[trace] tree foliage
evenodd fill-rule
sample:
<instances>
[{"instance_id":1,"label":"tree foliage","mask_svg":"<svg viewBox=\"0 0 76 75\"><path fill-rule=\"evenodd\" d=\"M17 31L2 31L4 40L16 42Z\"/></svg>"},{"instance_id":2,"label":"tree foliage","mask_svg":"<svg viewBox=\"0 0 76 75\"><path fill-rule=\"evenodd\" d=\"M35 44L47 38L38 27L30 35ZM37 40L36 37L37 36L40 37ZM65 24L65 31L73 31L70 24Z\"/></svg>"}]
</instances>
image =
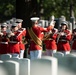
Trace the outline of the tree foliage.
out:
<instances>
[{"instance_id":1,"label":"tree foliage","mask_svg":"<svg viewBox=\"0 0 76 75\"><path fill-rule=\"evenodd\" d=\"M10 18L16 14L16 0L0 0L0 20L2 21Z\"/></svg>"},{"instance_id":2,"label":"tree foliage","mask_svg":"<svg viewBox=\"0 0 76 75\"><path fill-rule=\"evenodd\" d=\"M71 5L74 12L75 17L76 15L76 7L75 9L76 5L75 2L76 4L76 0L43 0L43 2L44 14L45 18L47 18L51 16L51 15L55 15L55 17L61 17L59 16L63 15L67 17L68 20L69 18L71 13L70 10L71 10L70 7L71 7Z\"/></svg>"},{"instance_id":3,"label":"tree foliage","mask_svg":"<svg viewBox=\"0 0 76 75\"><path fill-rule=\"evenodd\" d=\"M43 19L47 19L52 15L54 15L56 17L60 17L62 15L66 16L67 19L69 19L71 15L71 11L73 8L74 14L75 17L76 15L76 3L75 5L76 1L76 0L26 0L26 3L25 0L4 0L0 0L0 20L5 20L10 18L14 16L17 16L19 18L18 16L22 17L21 16L23 17L21 18L26 17L24 18L28 17L27 18L31 16L29 15L33 16L34 14L40 17L41 16L45 18ZM20 10L19 12L15 10L18 9L16 10L20 9L21 11ZM19 5L17 5L16 1L17 3L19 1ZM17 8L18 7L20 8Z\"/></svg>"}]
</instances>

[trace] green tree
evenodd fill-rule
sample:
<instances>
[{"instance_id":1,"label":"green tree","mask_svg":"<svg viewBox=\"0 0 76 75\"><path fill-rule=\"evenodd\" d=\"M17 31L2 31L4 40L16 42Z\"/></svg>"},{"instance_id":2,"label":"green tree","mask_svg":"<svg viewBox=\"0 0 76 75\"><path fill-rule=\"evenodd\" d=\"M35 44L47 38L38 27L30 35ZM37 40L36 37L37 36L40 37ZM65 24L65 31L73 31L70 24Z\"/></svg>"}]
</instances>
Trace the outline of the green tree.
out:
<instances>
[{"instance_id":1,"label":"green tree","mask_svg":"<svg viewBox=\"0 0 76 75\"><path fill-rule=\"evenodd\" d=\"M44 14L44 16L46 19L52 15L55 15L55 17L60 17L62 15L66 16L67 20L68 19L73 15L72 11L73 13L74 11L74 16L76 16L76 7L75 9L76 5L75 2L76 4L76 0L43 0Z\"/></svg>"},{"instance_id":2,"label":"green tree","mask_svg":"<svg viewBox=\"0 0 76 75\"><path fill-rule=\"evenodd\" d=\"M0 0L0 20L1 22L10 18L15 15L16 15L16 0Z\"/></svg>"}]
</instances>

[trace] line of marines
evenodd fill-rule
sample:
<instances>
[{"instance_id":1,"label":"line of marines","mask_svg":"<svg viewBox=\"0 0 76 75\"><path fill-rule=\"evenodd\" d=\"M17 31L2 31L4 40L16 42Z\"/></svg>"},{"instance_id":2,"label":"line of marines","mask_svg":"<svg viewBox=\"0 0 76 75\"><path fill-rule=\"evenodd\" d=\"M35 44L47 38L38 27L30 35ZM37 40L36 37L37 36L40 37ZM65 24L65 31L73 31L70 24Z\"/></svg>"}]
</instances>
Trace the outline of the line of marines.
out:
<instances>
[{"instance_id":1,"label":"line of marines","mask_svg":"<svg viewBox=\"0 0 76 75\"><path fill-rule=\"evenodd\" d=\"M22 21L24 20L20 19L16 19L15 22L13 19L11 22L11 20L8 22L1 23L1 27L0 36L0 54L11 54L13 58L14 57L16 57L19 58L17 57L23 58L23 54L25 49L25 46L22 41L22 38L25 36L26 32L25 28L22 28ZM9 23L10 22L12 23Z\"/></svg>"},{"instance_id":2,"label":"line of marines","mask_svg":"<svg viewBox=\"0 0 76 75\"><path fill-rule=\"evenodd\" d=\"M70 54L72 52L76 52L76 29L73 29L73 31L69 30L68 26L68 22L66 21L61 22L61 25L59 29L54 28L55 24L55 22L53 19L50 23L48 27L44 28L38 25L39 23L39 18L37 17L33 17L30 19L32 23L32 27L22 28L22 24L23 20L21 19L13 19L12 24L10 19L10 23L6 22L7 23L1 23L0 38L0 55L3 54L11 54L12 56L13 57L24 58L24 51L26 50L25 45L26 44L28 43L28 39L30 41L29 50L28 52L30 56L30 59L34 59L41 58L43 50L42 45L42 43L44 43L46 48L46 55L51 56L53 56L53 53L60 52L64 53L66 56L66 54ZM25 41L24 43L22 42Z\"/></svg>"}]
</instances>

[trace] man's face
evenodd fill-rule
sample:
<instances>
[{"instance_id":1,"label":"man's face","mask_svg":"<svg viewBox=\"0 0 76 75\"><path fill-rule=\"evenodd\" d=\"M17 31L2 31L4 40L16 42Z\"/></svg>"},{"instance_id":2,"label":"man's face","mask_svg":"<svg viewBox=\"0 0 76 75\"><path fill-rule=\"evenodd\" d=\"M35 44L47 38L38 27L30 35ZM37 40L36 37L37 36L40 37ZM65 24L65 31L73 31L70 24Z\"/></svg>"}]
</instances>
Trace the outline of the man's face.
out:
<instances>
[{"instance_id":1,"label":"man's face","mask_svg":"<svg viewBox=\"0 0 76 75\"><path fill-rule=\"evenodd\" d=\"M22 27L22 23L19 23L18 26L18 28L21 28Z\"/></svg>"},{"instance_id":2,"label":"man's face","mask_svg":"<svg viewBox=\"0 0 76 75\"><path fill-rule=\"evenodd\" d=\"M2 31L6 31L7 28L5 27L1 27L1 28Z\"/></svg>"},{"instance_id":3,"label":"man's face","mask_svg":"<svg viewBox=\"0 0 76 75\"><path fill-rule=\"evenodd\" d=\"M62 28L63 30L66 29L66 25L62 25Z\"/></svg>"},{"instance_id":4,"label":"man's face","mask_svg":"<svg viewBox=\"0 0 76 75\"><path fill-rule=\"evenodd\" d=\"M38 21L35 21L35 24L38 24Z\"/></svg>"},{"instance_id":5,"label":"man's face","mask_svg":"<svg viewBox=\"0 0 76 75\"><path fill-rule=\"evenodd\" d=\"M18 29L17 25L16 27L12 27L12 31L17 31Z\"/></svg>"}]
</instances>

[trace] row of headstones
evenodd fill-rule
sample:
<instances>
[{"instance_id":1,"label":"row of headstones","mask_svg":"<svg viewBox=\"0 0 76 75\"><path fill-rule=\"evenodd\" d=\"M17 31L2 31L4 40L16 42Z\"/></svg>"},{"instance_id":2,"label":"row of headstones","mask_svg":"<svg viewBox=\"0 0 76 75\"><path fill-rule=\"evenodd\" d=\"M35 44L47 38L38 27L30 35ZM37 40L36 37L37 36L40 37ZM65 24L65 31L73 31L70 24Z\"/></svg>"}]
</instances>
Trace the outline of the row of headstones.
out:
<instances>
[{"instance_id":1,"label":"row of headstones","mask_svg":"<svg viewBox=\"0 0 76 75\"><path fill-rule=\"evenodd\" d=\"M0 58L0 70L4 69L3 70L3 71L0 71L0 74L1 75L30 75L30 59L26 58L22 59L18 58L12 58L10 54L3 54L5 55L1 55ZM2 72L2 74L1 73Z\"/></svg>"},{"instance_id":2,"label":"row of headstones","mask_svg":"<svg viewBox=\"0 0 76 75\"><path fill-rule=\"evenodd\" d=\"M0 65L0 75L76 75L76 55L75 57L72 53L72 55L68 55L63 57L64 56L61 56L57 57L59 56L55 57L57 56L54 57L44 56L40 59L31 60L27 58L20 59L18 58L9 58L12 56L8 55L3 55L1 56Z\"/></svg>"},{"instance_id":3,"label":"row of headstones","mask_svg":"<svg viewBox=\"0 0 76 75\"><path fill-rule=\"evenodd\" d=\"M57 51L57 52L52 54L52 57L56 57L57 58L66 56L65 57L71 56L76 57L76 52L72 52L69 54L65 54L62 52ZM46 51L42 53L42 56L47 56L47 55Z\"/></svg>"},{"instance_id":4,"label":"row of headstones","mask_svg":"<svg viewBox=\"0 0 76 75\"><path fill-rule=\"evenodd\" d=\"M55 28L59 29L60 26L62 21L67 21L67 22L68 22L68 26L71 31L76 28L75 17L70 17L70 20L68 21L66 20L66 17L64 16L59 17L61 18L55 18L56 23L55 24ZM50 19L49 21L47 20L40 20L39 23L39 25L43 27L47 27L49 25Z\"/></svg>"},{"instance_id":5,"label":"row of headstones","mask_svg":"<svg viewBox=\"0 0 76 75\"><path fill-rule=\"evenodd\" d=\"M54 52L52 56L57 58L62 57L66 56L64 57L71 57L69 56L76 57L76 52L72 52L69 54L65 54L62 52L56 52L55 54Z\"/></svg>"}]
</instances>

